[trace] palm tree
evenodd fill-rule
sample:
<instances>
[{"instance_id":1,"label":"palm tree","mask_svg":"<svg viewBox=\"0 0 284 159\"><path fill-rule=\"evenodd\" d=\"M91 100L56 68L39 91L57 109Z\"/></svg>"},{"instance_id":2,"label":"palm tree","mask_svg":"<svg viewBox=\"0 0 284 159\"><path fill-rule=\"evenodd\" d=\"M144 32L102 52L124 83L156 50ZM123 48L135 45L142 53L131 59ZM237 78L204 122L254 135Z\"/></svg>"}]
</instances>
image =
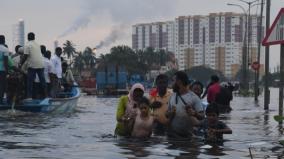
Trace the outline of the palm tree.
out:
<instances>
[{"instance_id":1,"label":"palm tree","mask_svg":"<svg viewBox=\"0 0 284 159\"><path fill-rule=\"evenodd\" d=\"M75 57L75 58L73 62L73 67L72 67L74 72L78 73L81 77L81 73L83 69L84 64L83 57L81 52L80 52L76 54L78 55L76 56Z\"/></svg>"},{"instance_id":2,"label":"palm tree","mask_svg":"<svg viewBox=\"0 0 284 159\"><path fill-rule=\"evenodd\" d=\"M90 47L86 47L86 48L83 53L83 59L85 63L86 67L87 68L89 69L94 67L95 65L96 59L95 55L93 51Z\"/></svg>"},{"instance_id":3,"label":"palm tree","mask_svg":"<svg viewBox=\"0 0 284 159\"><path fill-rule=\"evenodd\" d=\"M72 56L73 58L76 52L75 46L71 41L67 40L66 43L63 44L63 54L68 56L67 57L69 60Z\"/></svg>"}]
</instances>

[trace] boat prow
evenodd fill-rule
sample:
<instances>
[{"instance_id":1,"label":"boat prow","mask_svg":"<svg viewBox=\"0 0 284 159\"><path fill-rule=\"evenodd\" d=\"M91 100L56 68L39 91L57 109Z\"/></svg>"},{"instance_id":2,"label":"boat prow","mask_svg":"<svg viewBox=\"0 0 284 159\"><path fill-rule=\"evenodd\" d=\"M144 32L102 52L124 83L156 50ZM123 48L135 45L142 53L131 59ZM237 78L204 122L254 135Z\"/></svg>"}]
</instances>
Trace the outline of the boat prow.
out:
<instances>
[{"instance_id":1,"label":"boat prow","mask_svg":"<svg viewBox=\"0 0 284 159\"><path fill-rule=\"evenodd\" d=\"M80 97L80 90L77 84L72 87L70 92L62 92L58 94L58 98L47 98L40 100L41 99L36 99L25 101L25 100L18 104L16 104L12 109L12 105L8 104L4 104L0 105L0 110L6 110L13 109L21 111L30 112L49 113L69 113L73 111L77 105L79 97Z\"/></svg>"}]
</instances>

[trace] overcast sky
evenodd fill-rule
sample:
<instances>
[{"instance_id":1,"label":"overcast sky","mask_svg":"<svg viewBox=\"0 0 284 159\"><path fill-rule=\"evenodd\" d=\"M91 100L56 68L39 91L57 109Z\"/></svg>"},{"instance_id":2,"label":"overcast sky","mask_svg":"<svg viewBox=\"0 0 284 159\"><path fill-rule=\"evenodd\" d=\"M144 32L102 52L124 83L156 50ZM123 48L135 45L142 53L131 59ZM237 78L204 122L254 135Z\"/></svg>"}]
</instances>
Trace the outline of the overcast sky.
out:
<instances>
[{"instance_id":1,"label":"overcast sky","mask_svg":"<svg viewBox=\"0 0 284 159\"><path fill-rule=\"evenodd\" d=\"M108 52L109 48L114 45L123 44L131 46L131 25L137 23L141 23L157 21L172 20L177 16L188 15L197 15L195 14L206 15L215 12L243 12L240 8L225 5L228 3L236 3L248 7L238 0L44 0L0 0L1 7L0 12L0 34L5 34L8 45L12 47L12 25L16 23L21 18L25 20L25 29L26 33L32 31L36 33L37 41L41 44L45 44L49 49L53 50L53 43L54 39L58 39L61 44L67 40L70 40L75 43L78 50L81 50L87 46L96 47L101 41L110 40L109 34L113 33L119 39L114 43L105 43L110 46L97 50L102 53ZM272 0L271 15L272 21L282 6L284 8L284 0ZM279 47L273 47L271 50L271 68L279 64ZM256 13L256 9L260 8L256 6L252 8L252 13Z\"/></svg>"}]
</instances>

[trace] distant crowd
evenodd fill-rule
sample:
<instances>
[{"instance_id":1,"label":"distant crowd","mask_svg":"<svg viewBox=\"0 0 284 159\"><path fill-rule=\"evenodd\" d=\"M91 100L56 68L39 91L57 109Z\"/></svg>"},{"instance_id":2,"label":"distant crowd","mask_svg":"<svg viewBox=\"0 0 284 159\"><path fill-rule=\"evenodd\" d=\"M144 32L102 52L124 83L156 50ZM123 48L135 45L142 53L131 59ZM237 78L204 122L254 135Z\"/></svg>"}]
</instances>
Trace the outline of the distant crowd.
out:
<instances>
[{"instance_id":1,"label":"distant crowd","mask_svg":"<svg viewBox=\"0 0 284 159\"><path fill-rule=\"evenodd\" d=\"M223 134L231 134L232 130L224 123L218 119L219 114L231 111L230 102L233 98L232 93L232 86L229 84L225 86L220 85L218 76L213 75L204 93L203 92L203 84L198 81L194 81L190 82L186 73L182 71L179 71L174 74L172 89L169 89L169 78L163 74L158 75L155 81L155 88L150 91L148 98L144 96L145 90L143 85L139 83L134 84L127 96L122 96L119 101L116 114L117 126L116 124L115 134L119 136L139 138L149 138L152 134L159 135L165 135L171 138L187 139L196 136L203 136L208 141L218 142L223 140ZM207 96L207 104L203 103L201 99Z\"/></svg>"},{"instance_id":2,"label":"distant crowd","mask_svg":"<svg viewBox=\"0 0 284 159\"><path fill-rule=\"evenodd\" d=\"M61 57L62 53L62 48L58 47L55 50L54 54L52 55L51 51L47 50L46 46L38 44L35 39L35 34L31 32L27 36L28 42L23 46L19 45L15 47L14 53L10 52L8 46L5 42L5 36L0 34L0 104L10 104L14 102L20 102L24 100L29 101L33 99L51 97L55 98L58 97L58 93L62 91L69 91L74 82L74 78L72 73L68 66L68 63ZM4 96L6 93L6 100L4 100Z\"/></svg>"}]
</instances>

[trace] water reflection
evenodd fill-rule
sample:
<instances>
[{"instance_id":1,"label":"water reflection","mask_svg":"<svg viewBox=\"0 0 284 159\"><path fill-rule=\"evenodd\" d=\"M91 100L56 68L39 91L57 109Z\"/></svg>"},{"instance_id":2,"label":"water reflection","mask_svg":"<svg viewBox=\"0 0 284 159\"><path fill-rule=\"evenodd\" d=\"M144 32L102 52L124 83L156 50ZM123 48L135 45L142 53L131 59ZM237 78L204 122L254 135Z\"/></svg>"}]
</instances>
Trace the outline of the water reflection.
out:
<instances>
[{"instance_id":1,"label":"water reflection","mask_svg":"<svg viewBox=\"0 0 284 159\"><path fill-rule=\"evenodd\" d=\"M146 148L151 146L152 144L152 143L146 140L130 139L120 139L115 145L126 151L122 152L125 156L142 157L147 157L151 154L150 152L146 150Z\"/></svg>"}]
</instances>

